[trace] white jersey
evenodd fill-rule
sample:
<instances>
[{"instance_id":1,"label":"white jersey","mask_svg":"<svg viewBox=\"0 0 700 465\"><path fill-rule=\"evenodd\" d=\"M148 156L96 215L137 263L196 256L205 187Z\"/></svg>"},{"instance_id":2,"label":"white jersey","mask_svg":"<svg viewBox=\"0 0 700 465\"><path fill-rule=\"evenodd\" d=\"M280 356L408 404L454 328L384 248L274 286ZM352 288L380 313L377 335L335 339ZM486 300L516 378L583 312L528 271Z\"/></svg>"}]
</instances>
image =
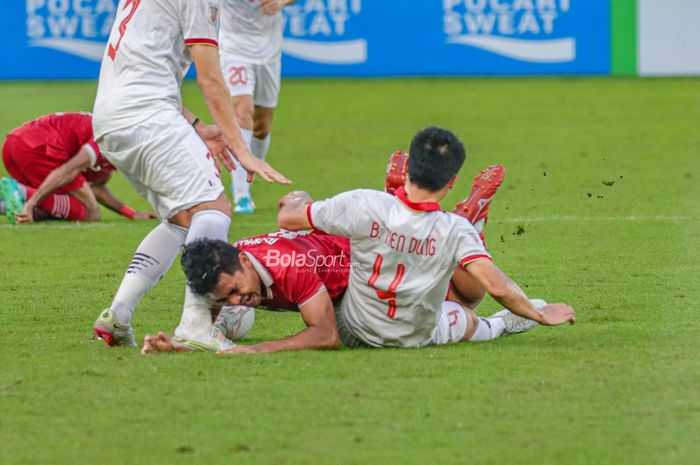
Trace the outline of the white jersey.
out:
<instances>
[{"instance_id":1,"label":"white jersey","mask_svg":"<svg viewBox=\"0 0 700 465\"><path fill-rule=\"evenodd\" d=\"M221 50L221 55L227 59L239 60L254 64L266 64L279 59L281 55L283 24L283 20L281 11L271 16L264 15L260 7L260 0L221 0L222 9L221 22L221 28L219 38Z\"/></svg>"},{"instance_id":2,"label":"white jersey","mask_svg":"<svg viewBox=\"0 0 700 465\"><path fill-rule=\"evenodd\" d=\"M107 133L134 125L167 108L181 111L182 107L180 89L183 78L192 62L187 45L202 44L218 46L219 0L120 0L118 10L102 62L96 99L93 114L94 137L98 140Z\"/></svg>"},{"instance_id":3,"label":"white jersey","mask_svg":"<svg viewBox=\"0 0 700 465\"><path fill-rule=\"evenodd\" d=\"M313 227L328 233L351 238L351 266L348 286L340 308L348 329L356 338L372 346L385 347L418 347L430 343L431 335L437 324L452 275L457 266L482 258L491 259L473 226L464 218L452 213L443 212L437 202L413 203L407 199L403 189L398 189L396 197L384 192L369 190L355 190L309 205L307 212Z\"/></svg>"}]
</instances>

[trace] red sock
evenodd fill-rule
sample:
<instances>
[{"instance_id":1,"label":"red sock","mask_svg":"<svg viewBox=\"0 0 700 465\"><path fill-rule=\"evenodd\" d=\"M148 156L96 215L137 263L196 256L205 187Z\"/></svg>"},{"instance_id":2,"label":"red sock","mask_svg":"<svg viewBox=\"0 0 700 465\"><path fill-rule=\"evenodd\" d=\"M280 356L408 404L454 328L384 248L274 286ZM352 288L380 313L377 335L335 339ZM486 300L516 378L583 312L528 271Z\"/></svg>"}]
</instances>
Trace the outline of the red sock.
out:
<instances>
[{"instance_id":1,"label":"red sock","mask_svg":"<svg viewBox=\"0 0 700 465\"><path fill-rule=\"evenodd\" d=\"M79 200L72 196L67 194L49 194L37 207L44 210L54 217L59 219L63 219L73 221L84 221L87 216L87 212L86 208ZM27 199L31 198L35 193L36 189L25 185L27 192Z\"/></svg>"}]
</instances>

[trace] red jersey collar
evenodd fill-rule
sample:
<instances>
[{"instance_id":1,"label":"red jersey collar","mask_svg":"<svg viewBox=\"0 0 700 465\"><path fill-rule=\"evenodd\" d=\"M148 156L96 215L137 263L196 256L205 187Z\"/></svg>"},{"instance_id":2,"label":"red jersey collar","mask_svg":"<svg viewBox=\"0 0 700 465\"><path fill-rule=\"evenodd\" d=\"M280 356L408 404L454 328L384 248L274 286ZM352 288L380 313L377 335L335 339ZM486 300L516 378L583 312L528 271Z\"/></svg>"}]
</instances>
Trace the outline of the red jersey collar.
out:
<instances>
[{"instance_id":1,"label":"red jersey collar","mask_svg":"<svg viewBox=\"0 0 700 465\"><path fill-rule=\"evenodd\" d=\"M442 206L437 202L413 202L408 199L405 191L403 187L399 187L396 191L395 195L404 205L413 210L418 211L423 211L427 212L432 211L440 211Z\"/></svg>"}]
</instances>

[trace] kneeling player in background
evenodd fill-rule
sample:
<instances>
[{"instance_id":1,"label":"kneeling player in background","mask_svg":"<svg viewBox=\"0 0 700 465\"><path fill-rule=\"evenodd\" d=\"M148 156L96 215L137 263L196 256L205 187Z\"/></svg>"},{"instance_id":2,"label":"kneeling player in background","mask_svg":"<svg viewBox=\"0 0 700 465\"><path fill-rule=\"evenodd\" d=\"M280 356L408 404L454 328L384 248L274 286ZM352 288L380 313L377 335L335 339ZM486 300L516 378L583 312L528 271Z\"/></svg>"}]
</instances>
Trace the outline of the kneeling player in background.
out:
<instances>
[{"instance_id":1,"label":"kneeling player in background","mask_svg":"<svg viewBox=\"0 0 700 465\"><path fill-rule=\"evenodd\" d=\"M11 223L29 223L36 221L59 219L74 221L96 221L100 219L99 203L112 210L131 219L142 219L155 218L154 212L137 212L118 200L106 186L115 168L102 155L93 138L91 115L87 113L54 113L37 118L22 125L9 133L2 147L3 163L11 177L0 180L0 191L2 195L0 202L0 214L5 214Z\"/></svg>"}]
</instances>

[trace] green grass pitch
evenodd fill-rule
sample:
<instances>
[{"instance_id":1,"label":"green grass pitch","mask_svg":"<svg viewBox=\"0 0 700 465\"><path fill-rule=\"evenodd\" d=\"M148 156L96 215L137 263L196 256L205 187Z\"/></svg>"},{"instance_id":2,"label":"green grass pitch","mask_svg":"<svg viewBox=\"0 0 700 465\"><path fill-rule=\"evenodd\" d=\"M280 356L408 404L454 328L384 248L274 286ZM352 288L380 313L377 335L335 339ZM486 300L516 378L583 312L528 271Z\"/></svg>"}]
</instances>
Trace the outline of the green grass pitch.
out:
<instances>
[{"instance_id":1,"label":"green grass pitch","mask_svg":"<svg viewBox=\"0 0 700 465\"><path fill-rule=\"evenodd\" d=\"M497 263L532 296L571 303L579 313L574 327L538 328L526 334L484 343L422 349L284 353L258 356L223 357L199 353L142 357L135 350L109 349L90 339L93 319L109 304L137 245L156 222L134 223L105 210L99 225L55 223L19 227L0 222L0 464L474 464L689 465L700 461L700 359L698 314L700 309L700 79L525 79L285 80L268 160L316 199L355 187L382 187L384 165L390 151L406 147L415 130L428 125L444 125L459 134L470 152L458 184L443 204L448 209L468 193L473 175L493 161L507 166L506 180L492 207L486 238ZM50 111L91 110L95 83L0 83L0 134L27 120ZM134 320L137 337L177 325L185 282L177 264L141 303ZM253 191L259 210L254 216L234 217L231 240L275 228L275 202L287 189L256 182ZM248 343L285 336L303 327L299 315L259 312ZM120 176L111 183L115 193L136 208L147 206ZM185 103L203 118L208 119L194 82L185 84ZM479 312L488 315L500 307L487 298Z\"/></svg>"}]
</instances>

